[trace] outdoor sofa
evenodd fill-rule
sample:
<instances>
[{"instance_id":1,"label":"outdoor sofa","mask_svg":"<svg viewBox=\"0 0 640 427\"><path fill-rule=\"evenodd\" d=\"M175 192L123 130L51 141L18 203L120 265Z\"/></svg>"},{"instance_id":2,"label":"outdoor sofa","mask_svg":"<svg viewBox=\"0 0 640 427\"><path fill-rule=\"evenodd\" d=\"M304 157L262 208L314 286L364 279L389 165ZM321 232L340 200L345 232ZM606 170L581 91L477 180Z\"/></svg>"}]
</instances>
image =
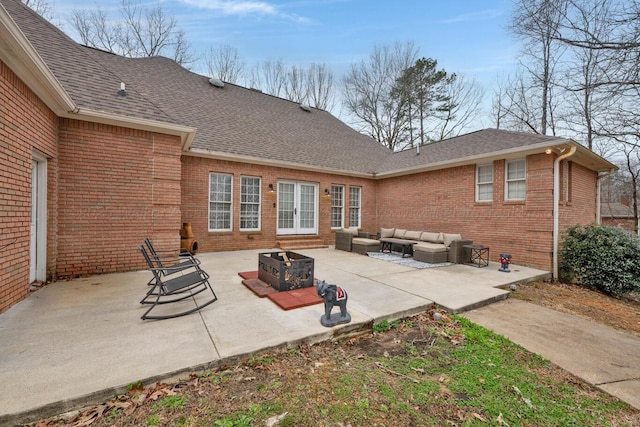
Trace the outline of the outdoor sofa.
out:
<instances>
[{"instance_id":1,"label":"outdoor sofa","mask_svg":"<svg viewBox=\"0 0 640 427\"><path fill-rule=\"evenodd\" d=\"M414 259L420 261L430 263L438 263L451 262L459 264L467 262L468 254L465 254L464 245L470 245L474 242L469 239L463 239L461 235L462 234L424 231L416 231L394 228L382 228L377 236L381 243L386 241L392 250L406 252L407 245L412 250Z\"/></svg>"},{"instance_id":2,"label":"outdoor sofa","mask_svg":"<svg viewBox=\"0 0 640 427\"><path fill-rule=\"evenodd\" d=\"M382 228L374 239L370 233L360 231L356 228L344 228L335 232L335 249L363 254L370 252L377 252L381 250L383 240L391 239L391 250L400 252L404 251L402 245L394 242L411 242L412 251L414 259L422 262L435 263L453 262L458 264L467 263L469 254L465 254L464 245L470 245L474 242L469 239L463 239L460 234L438 232L418 231L390 228L391 229Z\"/></svg>"}]
</instances>

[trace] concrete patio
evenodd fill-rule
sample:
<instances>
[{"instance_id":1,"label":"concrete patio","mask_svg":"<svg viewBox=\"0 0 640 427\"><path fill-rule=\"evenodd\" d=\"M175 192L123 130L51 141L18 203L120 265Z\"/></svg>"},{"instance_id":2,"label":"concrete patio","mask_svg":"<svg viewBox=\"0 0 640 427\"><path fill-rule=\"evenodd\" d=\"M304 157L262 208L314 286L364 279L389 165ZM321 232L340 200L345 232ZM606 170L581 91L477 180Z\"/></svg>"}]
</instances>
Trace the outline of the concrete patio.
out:
<instances>
[{"instance_id":1,"label":"concrete patio","mask_svg":"<svg viewBox=\"0 0 640 427\"><path fill-rule=\"evenodd\" d=\"M487 268L459 265L420 270L333 249L298 250L315 259L315 277L344 287L349 293L348 310L352 317L350 324L325 329L319 322L324 307L320 304L284 312L267 298L258 298L242 284L238 272L257 270L259 251L255 250L198 254L203 267L209 274L219 300L201 311L184 317L159 321L143 321L139 318L145 309L138 303L146 291L146 282L152 277L148 271L102 275L50 284L0 315L0 424L37 419L107 399L130 384L139 380L146 384L199 370L234 362L265 349L304 342L315 343L367 328L384 319L393 320L425 311L434 303L451 312L458 313L506 298L508 285L549 277L549 272L512 265L510 274L499 272L499 263L493 263Z\"/></svg>"}]
</instances>

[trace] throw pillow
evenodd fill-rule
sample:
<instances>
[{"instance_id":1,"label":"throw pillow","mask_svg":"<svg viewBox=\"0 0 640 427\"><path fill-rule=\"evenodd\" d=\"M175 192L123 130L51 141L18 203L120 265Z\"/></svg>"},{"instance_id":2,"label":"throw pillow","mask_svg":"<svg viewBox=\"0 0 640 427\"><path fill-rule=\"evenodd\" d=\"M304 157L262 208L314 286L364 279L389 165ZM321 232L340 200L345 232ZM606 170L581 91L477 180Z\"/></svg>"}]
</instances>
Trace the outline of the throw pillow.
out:
<instances>
[{"instance_id":1,"label":"throw pillow","mask_svg":"<svg viewBox=\"0 0 640 427\"><path fill-rule=\"evenodd\" d=\"M395 229L395 231L393 235L394 238L400 238L400 239L404 238L405 234L407 230L405 229Z\"/></svg>"},{"instance_id":2,"label":"throw pillow","mask_svg":"<svg viewBox=\"0 0 640 427\"><path fill-rule=\"evenodd\" d=\"M407 231L404 236L404 239L413 240L420 240L420 237L422 233L419 231Z\"/></svg>"},{"instance_id":3,"label":"throw pillow","mask_svg":"<svg viewBox=\"0 0 640 427\"><path fill-rule=\"evenodd\" d=\"M461 234L451 234L443 233L443 237L445 246L448 248L454 240L458 240L462 239L462 238Z\"/></svg>"},{"instance_id":4,"label":"throw pillow","mask_svg":"<svg viewBox=\"0 0 640 427\"><path fill-rule=\"evenodd\" d=\"M395 229L393 228L388 229L386 228L381 228L380 233L380 237L383 238L389 238L393 237Z\"/></svg>"},{"instance_id":5,"label":"throw pillow","mask_svg":"<svg viewBox=\"0 0 640 427\"><path fill-rule=\"evenodd\" d=\"M358 228L356 227L351 227L349 228L343 228L342 230L343 232L352 234L354 236L358 236Z\"/></svg>"},{"instance_id":6,"label":"throw pillow","mask_svg":"<svg viewBox=\"0 0 640 427\"><path fill-rule=\"evenodd\" d=\"M426 232L426 231L421 234L421 236L420 240L427 242L436 243L440 243L443 241L439 241L441 236L440 237L441 233L435 232Z\"/></svg>"}]
</instances>

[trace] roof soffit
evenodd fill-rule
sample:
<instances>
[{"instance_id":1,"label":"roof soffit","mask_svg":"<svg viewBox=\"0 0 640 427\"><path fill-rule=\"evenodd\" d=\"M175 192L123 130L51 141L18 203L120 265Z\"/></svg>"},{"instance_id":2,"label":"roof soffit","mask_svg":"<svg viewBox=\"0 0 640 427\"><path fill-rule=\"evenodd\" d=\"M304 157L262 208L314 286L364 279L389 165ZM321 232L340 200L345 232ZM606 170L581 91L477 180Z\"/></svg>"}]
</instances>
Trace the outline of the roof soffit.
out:
<instances>
[{"instance_id":1,"label":"roof soffit","mask_svg":"<svg viewBox=\"0 0 640 427\"><path fill-rule=\"evenodd\" d=\"M76 110L76 106L71 98L20 29L2 4L0 4L0 59L12 69L15 74L31 88L41 100L58 115Z\"/></svg>"}]
</instances>

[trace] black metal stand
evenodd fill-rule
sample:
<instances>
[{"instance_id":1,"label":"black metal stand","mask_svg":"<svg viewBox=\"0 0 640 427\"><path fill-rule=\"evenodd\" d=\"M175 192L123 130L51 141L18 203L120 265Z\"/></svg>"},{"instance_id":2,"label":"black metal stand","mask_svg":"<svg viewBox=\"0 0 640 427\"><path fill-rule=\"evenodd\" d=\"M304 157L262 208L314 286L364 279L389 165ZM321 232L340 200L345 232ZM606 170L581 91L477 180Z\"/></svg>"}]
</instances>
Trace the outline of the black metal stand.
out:
<instances>
[{"instance_id":1,"label":"black metal stand","mask_svg":"<svg viewBox=\"0 0 640 427\"><path fill-rule=\"evenodd\" d=\"M469 255L468 259L470 263L478 267L478 268L485 267L489 266L489 247L482 245L465 245L464 248L469 251Z\"/></svg>"}]
</instances>

